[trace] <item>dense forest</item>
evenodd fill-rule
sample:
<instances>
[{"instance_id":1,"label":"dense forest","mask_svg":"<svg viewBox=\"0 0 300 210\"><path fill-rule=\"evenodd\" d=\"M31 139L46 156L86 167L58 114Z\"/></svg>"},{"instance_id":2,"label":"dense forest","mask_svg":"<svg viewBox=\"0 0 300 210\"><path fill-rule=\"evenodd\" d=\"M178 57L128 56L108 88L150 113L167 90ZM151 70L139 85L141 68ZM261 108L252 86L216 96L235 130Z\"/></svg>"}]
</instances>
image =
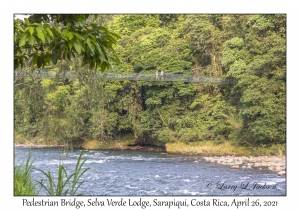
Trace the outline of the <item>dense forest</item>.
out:
<instances>
[{"instance_id":1,"label":"dense forest","mask_svg":"<svg viewBox=\"0 0 300 210\"><path fill-rule=\"evenodd\" d=\"M62 59L43 66L29 62L22 67L29 71L40 69L50 69L60 71L68 69L78 74L78 79L18 78L14 86L14 124L15 138L42 139L48 143L70 143L85 140L113 141L121 136L130 136L142 144L163 144L173 142L183 142L187 143L203 141L223 142L230 141L242 145L261 145L284 144L286 140L286 15L232 14L144 14L119 14L115 15L98 15L95 19L91 18L87 20L104 28L120 36L113 50L121 62L112 62L105 71L110 72L123 72L150 73L154 75L156 71L167 73L190 74L236 78L236 85L226 85L174 82L161 81L157 82L143 81L105 81L97 77L95 69L85 65L83 56Z\"/></svg>"}]
</instances>

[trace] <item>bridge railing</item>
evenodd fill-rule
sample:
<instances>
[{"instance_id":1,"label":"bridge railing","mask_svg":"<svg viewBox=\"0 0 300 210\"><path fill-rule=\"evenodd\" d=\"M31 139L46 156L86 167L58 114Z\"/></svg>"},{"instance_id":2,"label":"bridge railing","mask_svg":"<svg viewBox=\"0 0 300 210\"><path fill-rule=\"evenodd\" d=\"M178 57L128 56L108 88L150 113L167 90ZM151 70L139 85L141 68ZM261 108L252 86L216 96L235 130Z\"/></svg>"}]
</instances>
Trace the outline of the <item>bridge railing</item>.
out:
<instances>
[{"instance_id":1,"label":"bridge railing","mask_svg":"<svg viewBox=\"0 0 300 210\"><path fill-rule=\"evenodd\" d=\"M234 85L236 82L234 78L226 78L211 76L206 76L187 74L177 74L167 73L157 78L155 74L136 73L130 72L99 72L98 75L100 77L107 80L118 80L122 81L126 80L143 81L150 81L161 82L165 81L184 82L200 83L207 84ZM44 70L31 70L22 73L21 77L26 78L58 78L75 79L79 76L73 71L65 70L66 71ZM19 73L19 71L15 71L15 75Z\"/></svg>"}]
</instances>

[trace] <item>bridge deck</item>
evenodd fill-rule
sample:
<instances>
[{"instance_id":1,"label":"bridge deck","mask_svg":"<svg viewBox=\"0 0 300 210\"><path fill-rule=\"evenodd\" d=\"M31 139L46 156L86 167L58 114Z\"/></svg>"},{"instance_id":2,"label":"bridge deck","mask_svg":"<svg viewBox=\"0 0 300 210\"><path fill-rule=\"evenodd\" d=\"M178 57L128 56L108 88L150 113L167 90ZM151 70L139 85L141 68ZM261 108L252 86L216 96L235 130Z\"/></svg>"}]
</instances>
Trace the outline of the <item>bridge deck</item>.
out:
<instances>
[{"instance_id":1,"label":"bridge deck","mask_svg":"<svg viewBox=\"0 0 300 210\"><path fill-rule=\"evenodd\" d=\"M189 74L177 74L167 73L157 79L155 74L136 73L128 72L105 72L103 73L99 72L98 75L105 80L118 80L123 81L125 80L142 81L161 82L166 81L189 82L194 83L213 84L228 85L232 85L236 82L231 78L226 78L211 76L205 76ZM20 76L23 78L58 78L75 79L79 76L73 71L66 71L62 72L51 70L36 70L34 71L28 71Z\"/></svg>"}]
</instances>

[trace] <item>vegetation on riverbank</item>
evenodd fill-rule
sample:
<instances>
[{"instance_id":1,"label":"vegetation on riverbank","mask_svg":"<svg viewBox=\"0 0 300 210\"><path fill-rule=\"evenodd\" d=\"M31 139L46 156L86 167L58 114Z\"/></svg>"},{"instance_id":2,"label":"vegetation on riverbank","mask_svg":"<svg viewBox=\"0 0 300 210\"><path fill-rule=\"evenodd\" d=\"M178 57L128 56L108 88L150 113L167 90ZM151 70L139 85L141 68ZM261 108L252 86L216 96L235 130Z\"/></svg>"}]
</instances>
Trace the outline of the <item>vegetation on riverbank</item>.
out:
<instances>
[{"instance_id":1,"label":"vegetation on riverbank","mask_svg":"<svg viewBox=\"0 0 300 210\"><path fill-rule=\"evenodd\" d=\"M192 142L188 143L179 141L177 142L161 144L160 142L152 142L152 144L143 144L141 141L140 143L130 135L126 137L114 140L106 141L102 141L94 140L78 142L76 144L68 145L48 145L44 143L37 144L33 144L29 141L24 141L23 137L21 142L19 139L21 137L15 139L15 144L18 145L36 146L40 145L49 146L65 146L75 148L83 148L89 150L139 150L156 151L160 151L177 154L192 155L202 155L200 156L208 155L212 155L223 156L227 155L244 156L282 156L286 155L286 144L274 144L269 146L265 145L255 146L243 146L239 145L234 141L219 142L217 141L210 141Z\"/></svg>"},{"instance_id":2,"label":"vegetation on riverbank","mask_svg":"<svg viewBox=\"0 0 300 210\"><path fill-rule=\"evenodd\" d=\"M95 76L96 70L88 65L82 66L83 56L79 55L52 63L47 58L44 67L58 71L69 69L79 75L77 79L20 78L16 81L14 91L14 126L15 136L24 138L23 143L29 138L29 143L38 144L44 142L49 145L77 145L80 141L87 149L123 149L144 144L154 145L160 147L164 146L168 152L203 154L266 154L270 155L285 154L286 130L286 15L281 14L271 15L238 15L224 14L208 15L161 14L127 15L99 15L93 23L107 27L111 31L118 34L122 37L114 48L115 52L121 59L121 63L116 62L111 69L105 71L146 73L155 75L156 71L167 73L186 74L235 78L237 82L234 86L222 86L207 84L175 82L121 81L104 81ZM72 47L72 42L77 43L66 29L62 40L70 41L70 46L66 41L64 47ZM23 67L27 70L34 71L45 57ZM116 136L132 135L134 140L126 141L116 141ZM93 48L90 41L86 47L82 41L82 50L87 50L92 53ZM26 36L23 37L22 44L26 44Z\"/></svg>"},{"instance_id":3,"label":"vegetation on riverbank","mask_svg":"<svg viewBox=\"0 0 300 210\"><path fill-rule=\"evenodd\" d=\"M278 156L282 156L286 154L286 144L276 144L268 147L264 145L253 147L242 146L238 145L234 142L215 143L211 141L202 141L204 142L186 143L181 142L173 143L166 143L166 151L170 153L175 153L189 155L210 155L223 156L227 155L244 156L265 156L265 155L269 156L273 155Z\"/></svg>"}]
</instances>

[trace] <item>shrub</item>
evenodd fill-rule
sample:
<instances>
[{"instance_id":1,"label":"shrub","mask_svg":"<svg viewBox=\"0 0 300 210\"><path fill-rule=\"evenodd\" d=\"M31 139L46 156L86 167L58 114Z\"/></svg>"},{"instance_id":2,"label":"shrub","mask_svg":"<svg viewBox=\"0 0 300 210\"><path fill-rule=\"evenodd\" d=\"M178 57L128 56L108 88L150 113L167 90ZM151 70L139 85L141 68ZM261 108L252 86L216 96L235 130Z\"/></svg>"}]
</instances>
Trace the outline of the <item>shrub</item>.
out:
<instances>
[{"instance_id":1,"label":"shrub","mask_svg":"<svg viewBox=\"0 0 300 210\"><path fill-rule=\"evenodd\" d=\"M173 131L168 129L164 129L162 130L161 130L157 132L157 136L158 140L166 143L167 142L175 142L177 138L176 137L176 133Z\"/></svg>"}]
</instances>

